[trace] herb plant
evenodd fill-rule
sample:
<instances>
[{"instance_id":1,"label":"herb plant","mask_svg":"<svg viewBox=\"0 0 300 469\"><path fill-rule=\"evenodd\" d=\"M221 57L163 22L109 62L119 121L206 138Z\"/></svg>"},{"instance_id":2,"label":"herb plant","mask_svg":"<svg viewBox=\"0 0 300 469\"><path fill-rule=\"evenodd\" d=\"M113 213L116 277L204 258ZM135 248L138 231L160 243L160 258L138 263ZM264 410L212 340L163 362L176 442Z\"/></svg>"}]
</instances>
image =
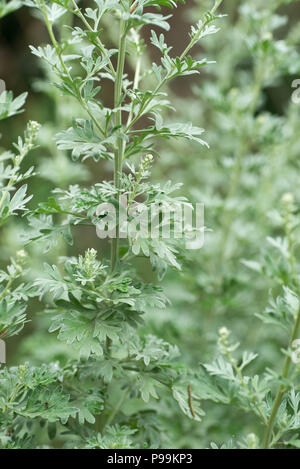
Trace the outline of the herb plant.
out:
<instances>
[{"instance_id":1,"label":"herb plant","mask_svg":"<svg viewBox=\"0 0 300 469\"><path fill-rule=\"evenodd\" d=\"M33 83L34 90L46 94L54 114L40 127L31 121L12 151L1 154L0 223L12 227L17 214L27 225L21 237L25 248L17 252L0 273L0 336L9 346L9 337L31 327L27 319L33 320L33 331L22 337L19 354L25 356L20 366L3 366L0 372L0 447L7 449L32 448L143 448L282 449L299 448L299 341L300 337L299 258L298 122L299 108L291 99L291 80L300 73L299 46L299 27L288 12L298 4L294 0L204 1L186 7L187 17L193 25L180 53L175 53L166 35L173 24L171 14L185 2L178 0L93 0L85 3L74 0L23 0L23 4L43 26L49 42L29 47L44 75ZM187 250L188 229L183 239L138 235L130 228L125 237L122 210L128 212L130 227L140 222L139 202L147 209L158 203L167 213L178 203L190 208L198 202L204 202L207 231L203 250ZM25 93L16 99L6 90L0 96L0 118L13 118L25 104ZM50 181L48 199L30 196L24 179ZM39 156L35 172L20 165L31 150ZM113 238L103 228L109 219L104 207L114 207L119 219L110 226ZM20 8L20 1L0 2L0 17ZM163 212L149 220L163 232ZM176 219L170 218L171 229L175 229ZM189 91L181 95L182 82ZM31 307L39 310L38 316L31 313Z\"/></svg>"}]
</instances>

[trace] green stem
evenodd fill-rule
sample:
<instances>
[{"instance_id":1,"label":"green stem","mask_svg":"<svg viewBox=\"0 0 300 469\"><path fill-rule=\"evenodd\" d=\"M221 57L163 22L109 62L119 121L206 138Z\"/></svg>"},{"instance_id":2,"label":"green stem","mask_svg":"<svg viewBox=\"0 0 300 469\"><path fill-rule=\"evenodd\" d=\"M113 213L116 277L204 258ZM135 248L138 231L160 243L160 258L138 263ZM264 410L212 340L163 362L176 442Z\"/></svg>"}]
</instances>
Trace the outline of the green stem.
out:
<instances>
[{"instance_id":1,"label":"green stem","mask_svg":"<svg viewBox=\"0 0 300 469\"><path fill-rule=\"evenodd\" d=\"M3 414L4 413L8 412L9 404L12 404L15 400L17 396L19 391L23 385L23 382L25 377L26 371L26 367L23 365L21 365L20 370L20 377L18 382L13 391L13 392L8 401L8 403L3 410Z\"/></svg>"},{"instance_id":2,"label":"green stem","mask_svg":"<svg viewBox=\"0 0 300 469\"><path fill-rule=\"evenodd\" d=\"M52 24L49 20L46 7L42 2L41 6L41 10L43 14L46 26L52 43L55 49L61 65L64 72L71 82L73 83L73 79L68 69L63 60L62 53L60 46L57 42L54 34ZM78 91L77 98L80 104L84 109L87 113L101 134L104 135L106 134L90 110L87 104L83 100L79 90Z\"/></svg>"},{"instance_id":3,"label":"green stem","mask_svg":"<svg viewBox=\"0 0 300 469\"><path fill-rule=\"evenodd\" d=\"M12 174L2 195L0 201L0 212L1 214L2 207L10 190L13 186L17 179L18 173L18 171L23 160L27 154L29 150L29 148L25 146L24 150L14 159L13 165L13 169Z\"/></svg>"},{"instance_id":4,"label":"green stem","mask_svg":"<svg viewBox=\"0 0 300 469\"><path fill-rule=\"evenodd\" d=\"M122 88L124 70L126 49L127 22L121 19L120 26L120 31L119 48L116 78L114 93L114 107L118 109L116 115L116 126L121 128L122 124L122 112L121 108ZM123 157L125 149L121 135L118 136L114 160L114 183L117 190L119 193L122 168ZM119 259L119 227L117 222L116 233L116 237L112 239L111 252L111 272L115 269Z\"/></svg>"},{"instance_id":5,"label":"green stem","mask_svg":"<svg viewBox=\"0 0 300 469\"><path fill-rule=\"evenodd\" d=\"M4 297L5 299L5 297L9 290L15 279L15 277L11 277L8 281L6 285L6 286L2 292L0 296L0 302Z\"/></svg>"},{"instance_id":6,"label":"green stem","mask_svg":"<svg viewBox=\"0 0 300 469\"><path fill-rule=\"evenodd\" d=\"M7 185L5 190L2 195L0 202L0 213L2 208L2 207L5 200L9 192L9 190L13 185L15 181L15 174L10 180Z\"/></svg>"},{"instance_id":7,"label":"green stem","mask_svg":"<svg viewBox=\"0 0 300 469\"><path fill-rule=\"evenodd\" d=\"M207 23L211 20L206 20L203 24L202 26L197 33L192 39L183 52L180 57L180 60L182 60L194 46L197 42L203 30L206 27ZM210 11L210 15L214 15L214 14L219 7L223 1L224 0L216 0L214 5L212 9Z\"/></svg>"},{"instance_id":8,"label":"green stem","mask_svg":"<svg viewBox=\"0 0 300 469\"><path fill-rule=\"evenodd\" d=\"M227 358L232 366L239 380L242 387L243 387L247 394L248 394L249 390L241 370L237 364L235 359L232 357L230 349L226 349L225 354ZM251 396L251 400L253 403L259 415L259 416L264 424L267 424L267 422L262 409L261 403L255 394Z\"/></svg>"},{"instance_id":9,"label":"green stem","mask_svg":"<svg viewBox=\"0 0 300 469\"><path fill-rule=\"evenodd\" d=\"M82 13L80 9L77 5L75 0L71 0L74 6L74 10L72 10L73 13L81 19L90 32L95 33L94 29L90 26L89 22L87 21L85 17ZM101 53L103 55L107 57L108 53L98 36L95 40L95 44ZM114 68L110 59L109 58L108 64L111 71L113 77L115 78L116 76L116 72Z\"/></svg>"},{"instance_id":10,"label":"green stem","mask_svg":"<svg viewBox=\"0 0 300 469\"><path fill-rule=\"evenodd\" d=\"M135 73L133 85L133 90L138 88L140 79L141 63L141 55L139 55L137 59ZM129 128L132 121L133 115L133 108L131 108L126 125L126 128Z\"/></svg>"},{"instance_id":11,"label":"green stem","mask_svg":"<svg viewBox=\"0 0 300 469\"><path fill-rule=\"evenodd\" d=\"M122 394L122 395L119 401L107 419L102 429L103 430L105 426L109 426L114 420L119 411L122 407L128 395L129 391L127 388Z\"/></svg>"},{"instance_id":12,"label":"green stem","mask_svg":"<svg viewBox=\"0 0 300 469\"><path fill-rule=\"evenodd\" d=\"M150 102L167 82L171 79L174 71L170 70L162 80L156 87L151 96L142 104L140 109L137 114L127 126L125 132L127 132L140 118ZM205 28L211 21L209 18L205 20L195 36L191 40L185 49L180 56L180 60L183 60L188 53L196 43L199 39L202 32ZM216 0L214 7L210 10L210 14L213 15L224 0Z\"/></svg>"},{"instance_id":13,"label":"green stem","mask_svg":"<svg viewBox=\"0 0 300 469\"><path fill-rule=\"evenodd\" d=\"M242 165L245 154L246 155L251 143L247 137L242 137L242 141L236 156L230 183L230 188L226 198L227 201L234 199L238 191L239 187L242 169ZM221 247L221 254L220 258L222 263L226 260L227 247L231 225L234 213L232 209L226 207L223 222L223 226L224 232ZM256 69L255 76L255 82L253 92L253 98L249 110L249 114L253 116L255 112L260 95L262 86L264 81L264 72L261 71L262 64L259 64Z\"/></svg>"},{"instance_id":14,"label":"green stem","mask_svg":"<svg viewBox=\"0 0 300 469\"><path fill-rule=\"evenodd\" d=\"M262 446L264 450L269 448L273 430L277 414L283 398L287 388L283 382L279 387L275 398L270 416L265 432ZM298 337L300 322L300 308L293 328L291 337L289 343L289 347L290 349L294 341ZM282 374L282 378L284 382L288 378L292 362L290 355L287 355L285 360L283 369Z\"/></svg>"}]
</instances>

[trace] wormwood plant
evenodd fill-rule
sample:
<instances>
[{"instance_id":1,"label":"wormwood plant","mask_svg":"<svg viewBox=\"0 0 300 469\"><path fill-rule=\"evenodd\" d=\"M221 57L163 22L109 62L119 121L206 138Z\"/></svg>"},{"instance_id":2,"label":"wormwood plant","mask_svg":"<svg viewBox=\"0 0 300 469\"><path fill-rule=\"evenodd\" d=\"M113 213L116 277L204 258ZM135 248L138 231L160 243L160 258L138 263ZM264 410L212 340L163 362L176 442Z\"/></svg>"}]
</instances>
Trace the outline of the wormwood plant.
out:
<instances>
[{"instance_id":1,"label":"wormwood plant","mask_svg":"<svg viewBox=\"0 0 300 469\"><path fill-rule=\"evenodd\" d=\"M116 237L112 239L110 261L92 247L78 257L63 257L57 265L44 264L44 277L34 281L33 291L46 300L51 320L50 332L57 332L58 339L68 345L76 359L61 365L56 363L35 367L27 365L2 371L2 444L5 448L51 446L50 440L56 438L54 444L85 448L147 447L168 445L166 434L162 430L159 407L167 408L172 399L177 401L181 410L192 420L199 421L203 413L198 402L209 393L210 387L197 371L192 372L178 361L179 349L149 332L143 322L143 314L163 310L168 301L159 286L143 282L134 259L140 257L151 264L160 279L168 268L180 269L181 244L172 239L131 237L130 231L126 242L120 240L121 225L116 226ZM187 203L185 199L173 195L176 185L151 183L149 179L156 152L155 143L157 139L182 139L205 146L202 129L188 123L168 123L164 116L172 107L166 92L166 85L175 78L195 74L209 62L205 59L196 60L189 54L200 40L217 32L214 22L218 19L217 10L223 0L217 0L211 8L191 30L189 41L179 57L174 57L162 34L151 31L150 42L161 52L161 62L146 68L143 61L146 45L140 36L144 25L169 30L168 18L160 12L161 7L174 8L179 2L171 0L106 0L96 0L88 9L83 9L73 0L51 2L27 0L25 4L36 9L49 34L50 44L31 48L34 55L45 61L56 77L55 85L62 94L75 100L81 109L80 115L73 119L71 128L59 130L55 138L59 150L70 151L74 160L92 158L96 161L106 160L113 163L114 180L100 182L89 188L73 185L67 189L59 188L29 216L28 242L40 242L48 252L62 239L72 247L74 232L85 226L95 227L99 222L97 210L100 203L111 203L118 208L120 195L127 195L128 209L141 198L146 206L159 201L163 207L170 208L177 202ZM119 42L117 50L107 44L101 27L103 16L109 16L118 25ZM68 26L66 35L59 37L55 26L66 14L74 17L74 26ZM111 81L114 91L114 105L106 104L103 86ZM126 68L127 55L136 64L133 78ZM226 400L220 392L210 390L216 401ZM47 428L48 434L36 431L38 426Z\"/></svg>"},{"instance_id":2,"label":"wormwood plant","mask_svg":"<svg viewBox=\"0 0 300 469\"><path fill-rule=\"evenodd\" d=\"M59 185L48 200L29 213L26 251L36 254L42 245L45 249L44 260L61 256L55 263L49 262L33 284L20 279L24 272L24 253L17 253L7 271L2 272L1 304L6 305L0 316L1 333L7 338L23 326L28 296L38 295L42 300L40 330L46 320L59 339L55 344L39 330L43 347L32 337L23 340L36 348L31 355L37 364L40 353L47 364L3 368L0 374L0 444L2 448L66 447L87 448L178 447L245 448L299 448L299 235L298 144L299 109L289 98L279 109L277 97L300 71L298 47L300 37L298 24L287 28L291 21L280 9L294 1L278 0L227 1L226 10L231 14L222 20L222 30L215 36L218 2L204 1L187 11L194 18L201 17L184 52L177 59L158 28L168 29L168 18L162 14L179 1L97 1L87 6L73 2L38 2L26 2L46 25L50 39L48 46L31 48L42 61L47 80L56 82L51 87L39 82L59 107L68 106L68 113L58 112L55 118L57 151L50 140L55 128L45 124L39 140L56 158L40 166L44 175ZM120 196L127 196L129 210L137 200L148 206L157 201L170 208L175 202L188 203L184 197L189 191L189 200L205 201L208 232L204 250L185 252L182 240L130 237L111 240L111 258L106 259L106 241L96 237L96 228L103 220L97 209L100 203L111 203L118 209ZM1 189L3 221L24 207L27 198L17 158L21 159L33 144L37 127L31 123L15 155L5 162L2 174L8 174ZM218 63L202 69L211 73L202 84L195 81L192 98L174 95L173 78L195 74L209 62L203 59L203 50ZM86 158L94 158L102 178L102 170L114 172L114 180L98 182L91 187L74 186ZM7 118L23 106L24 96L14 101L10 93L1 95L1 115ZM175 180L186 181L185 187L151 181L161 169ZM167 273L164 293L155 279L148 283L144 271L149 264L160 279ZM86 237L91 246L76 258L73 253L80 237ZM162 55L161 62L152 64L147 53L149 42ZM214 150L207 149L202 130L194 126L201 121L208 130L205 137ZM113 104L107 98L111 87L115 90ZM186 124L178 124L172 105ZM9 4L1 3L2 11L10 12ZM70 174L58 174L60 167ZM201 50L193 48L200 40ZM205 7L213 9L203 16ZM74 163L65 158L71 153Z\"/></svg>"}]
</instances>

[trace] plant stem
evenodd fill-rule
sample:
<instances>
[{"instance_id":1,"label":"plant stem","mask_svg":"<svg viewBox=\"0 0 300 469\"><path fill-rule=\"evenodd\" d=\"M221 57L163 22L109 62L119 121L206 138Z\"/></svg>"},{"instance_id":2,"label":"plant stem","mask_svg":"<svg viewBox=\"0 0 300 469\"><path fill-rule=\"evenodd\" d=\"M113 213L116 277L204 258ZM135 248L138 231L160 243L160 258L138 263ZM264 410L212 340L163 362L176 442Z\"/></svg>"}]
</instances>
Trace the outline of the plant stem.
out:
<instances>
[{"instance_id":1,"label":"plant stem","mask_svg":"<svg viewBox=\"0 0 300 469\"><path fill-rule=\"evenodd\" d=\"M127 132L139 119L142 115L147 106L156 95L167 82L171 79L173 74L173 70L171 69L162 80L156 87L151 96L141 105L140 109L135 117L131 121L127 126L125 132ZM191 40L185 49L180 56L180 60L183 60L189 52L199 39L201 33L210 22L209 16L203 23L199 29L197 33ZM216 0L214 6L210 11L210 15L214 14L223 1L224 0Z\"/></svg>"},{"instance_id":2,"label":"plant stem","mask_svg":"<svg viewBox=\"0 0 300 469\"><path fill-rule=\"evenodd\" d=\"M244 378L243 374L235 359L233 357L231 352L229 348L227 347L225 351L225 355L230 363L237 376L239 380L241 385L248 395L249 391L249 390ZM262 408L261 403L255 394L254 393L251 397L251 401L252 401L259 415L259 416L264 424L267 424L267 421L263 412Z\"/></svg>"},{"instance_id":3,"label":"plant stem","mask_svg":"<svg viewBox=\"0 0 300 469\"><path fill-rule=\"evenodd\" d=\"M9 190L13 185L15 181L15 174L14 174L9 181L4 192L3 193L0 202L0 211L1 211L3 204L9 192Z\"/></svg>"},{"instance_id":4,"label":"plant stem","mask_svg":"<svg viewBox=\"0 0 300 469\"><path fill-rule=\"evenodd\" d=\"M88 29L89 31L93 33L95 32L88 22L85 17L82 13L80 9L77 5L75 0L71 0L74 6L74 10L71 10L75 15L79 17ZM108 55L107 51L98 36L95 40L95 44L100 51L104 56ZM114 78L116 77L116 73L112 63L110 59L109 58L108 64L112 74Z\"/></svg>"},{"instance_id":5,"label":"plant stem","mask_svg":"<svg viewBox=\"0 0 300 469\"><path fill-rule=\"evenodd\" d=\"M3 410L3 414L4 413L8 412L9 404L12 404L15 400L21 387L22 387L24 379L25 379L26 371L26 366L21 365L20 370L20 376L18 382L13 390L13 392L10 397L7 404Z\"/></svg>"},{"instance_id":6,"label":"plant stem","mask_svg":"<svg viewBox=\"0 0 300 469\"><path fill-rule=\"evenodd\" d=\"M122 112L121 108L122 94L122 87L124 68L125 63L126 45L127 22L121 19L120 24L120 31L119 48L117 68L114 95L114 105L117 109L116 120L116 126L121 127L122 125ZM119 193L123 158L125 148L123 144L123 139L120 133L117 140L117 146L114 159L114 183L117 190ZM111 271L114 270L119 259L119 227L117 222L116 231L116 237L112 239L111 252Z\"/></svg>"},{"instance_id":7,"label":"plant stem","mask_svg":"<svg viewBox=\"0 0 300 469\"><path fill-rule=\"evenodd\" d=\"M18 171L23 160L31 148L25 147L24 148L18 156L17 155L13 162L13 167L12 174L1 197L0 202L0 212L1 212L3 205L10 190L12 188L18 177Z\"/></svg>"},{"instance_id":8,"label":"plant stem","mask_svg":"<svg viewBox=\"0 0 300 469\"><path fill-rule=\"evenodd\" d=\"M111 424L121 408L126 399L128 395L129 391L128 389L125 389L119 401L107 419L102 429L103 430L105 426L109 426Z\"/></svg>"},{"instance_id":9,"label":"plant stem","mask_svg":"<svg viewBox=\"0 0 300 469\"><path fill-rule=\"evenodd\" d=\"M269 420L265 432L262 445L263 449L268 449L270 445L270 442L278 410L281 404L284 395L287 389L286 385L283 382L279 387L275 399ZM292 344L297 337L299 332L300 320L300 308L298 313L293 329L289 343L289 348L291 348ZM290 355L287 355L284 364L282 375L282 379L285 380L287 379L289 374L292 362Z\"/></svg>"},{"instance_id":10,"label":"plant stem","mask_svg":"<svg viewBox=\"0 0 300 469\"><path fill-rule=\"evenodd\" d=\"M6 295L10 288L12 284L15 279L15 277L11 277L7 283L5 287L0 296L0 301L4 298L5 298Z\"/></svg>"},{"instance_id":11,"label":"plant stem","mask_svg":"<svg viewBox=\"0 0 300 469\"><path fill-rule=\"evenodd\" d=\"M141 55L138 55L136 63L135 73L134 77L133 86L133 90L138 88L140 79L141 65L141 59L142 59ZM129 113L126 125L127 128L129 128L132 121L133 115L133 110L131 107L130 113Z\"/></svg>"},{"instance_id":12,"label":"plant stem","mask_svg":"<svg viewBox=\"0 0 300 469\"><path fill-rule=\"evenodd\" d=\"M242 137L242 141L237 152L231 178L230 187L226 200L229 201L235 198L239 188L243 160L245 155L246 155L251 143L247 137ZM224 232L221 247L221 254L220 258L222 263L226 260L227 248L231 225L234 213L232 208L225 208L225 212L223 220L223 226ZM257 68L255 74L255 80L253 92L253 98L249 110L249 114L253 116L255 112L260 95L262 86L264 81L264 72L261 72L262 63Z\"/></svg>"},{"instance_id":13,"label":"plant stem","mask_svg":"<svg viewBox=\"0 0 300 469\"><path fill-rule=\"evenodd\" d=\"M73 79L69 71L69 70L65 64L62 56L62 52L60 47L56 40L53 30L52 24L49 20L46 7L42 2L41 8L44 18L47 29L52 43L55 49L61 65L64 72L71 82L73 82ZM87 113L99 131L104 137L105 135L104 131L90 110L87 104L83 100L79 90L75 90L78 92L76 96L80 104L84 109Z\"/></svg>"},{"instance_id":14,"label":"plant stem","mask_svg":"<svg viewBox=\"0 0 300 469\"><path fill-rule=\"evenodd\" d=\"M182 60L188 53L197 42L203 30L207 24L210 20L205 20L207 21L203 22L202 26L197 33L192 39L183 52L180 57L180 60ZM219 7L223 1L224 0L216 0L214 5L212 9L209 11L210 15L214 15L214 14Z\"/></svg>"}]
</instances>

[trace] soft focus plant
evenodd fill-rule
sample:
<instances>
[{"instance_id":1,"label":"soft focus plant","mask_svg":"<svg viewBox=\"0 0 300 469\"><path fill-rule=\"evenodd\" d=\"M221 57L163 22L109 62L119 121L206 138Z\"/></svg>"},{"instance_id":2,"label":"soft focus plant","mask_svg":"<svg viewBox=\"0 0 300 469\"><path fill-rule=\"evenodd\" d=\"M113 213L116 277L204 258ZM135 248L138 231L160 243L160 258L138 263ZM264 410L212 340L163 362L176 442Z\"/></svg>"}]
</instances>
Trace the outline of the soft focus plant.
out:
<instances>
[{"instance_id":1,"label":"soft focus plant","mask_svg":"<svg viewBox=\"0 0 300 469\"><path fill-rule=\"evenodd\" d=\"M193 86L194 95L191 99L175 97L175 105L188 120L205 119L207 130L207 140L213 148L213 155L205 149L200 157L197 148L190 147L191 166L180 143L163 149L161 163L164 168L172 168L172 178L185 181L185 194L192 200L203 200L205 205L207 232L205 246L200 255L191 255L185 265L192 274L185 274L180 280L168 277L167 294L176 299L165 316L155 315L151 318L153 330L163 330L165 339L172 341L176 337L184 357L192 363L200 357L205 380L211 383L209 374L213 377L215 391L222 389L224 393L218 404L202 403L206 413L204 428L191 424L184 433L202 441L208 446L213 439L219 447L298 447L296 399L298 391L297 365L291 358L298 336L298 256L297 237L299 197L297 183L299 143L297 137L299 107L291 99L293 77L299 75L299 24L284 13L283 6L291 2L246 2L232 1L227 4L228 15L216 40L212 39L204 43L205 53L216 58L217 66L210 69L211 75L206 78L203 84ZM181 424L177 429L170 425L167 429L185 444ZM190 10L189 15L193 18L200 7ZM233 337L238 337L243 346L237 347ZM175 151L178 156L175 166L171 160ZM182 318L183 307L189 318ZM256 316L266 322L262 326ZM216 397L212 391L211 400L215 401ZM283 317L278 320L279 308ZM227 398L228 406L222 405ZM289 304L294 300L294 308Z\"/></svg>"}]
</instances>

